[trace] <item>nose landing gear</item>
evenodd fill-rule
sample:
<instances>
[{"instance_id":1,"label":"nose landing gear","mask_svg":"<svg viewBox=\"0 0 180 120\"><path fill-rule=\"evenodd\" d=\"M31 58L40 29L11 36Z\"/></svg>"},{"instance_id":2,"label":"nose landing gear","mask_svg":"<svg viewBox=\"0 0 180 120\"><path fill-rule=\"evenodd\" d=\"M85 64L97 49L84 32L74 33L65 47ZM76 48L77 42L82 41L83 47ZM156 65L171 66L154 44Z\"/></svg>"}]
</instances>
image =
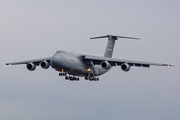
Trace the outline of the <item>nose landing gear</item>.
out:
<instances>
[{"instance_id":1,"label":"nose landing gear","mask_svg":"<svg viewBox=\"0 0 180 120\"><path fill-rule=\"evenodd\" d=\"M59 76L66 76L68 74L66 73L63 72L59 73Z\"/></svg>"}]
</instances>

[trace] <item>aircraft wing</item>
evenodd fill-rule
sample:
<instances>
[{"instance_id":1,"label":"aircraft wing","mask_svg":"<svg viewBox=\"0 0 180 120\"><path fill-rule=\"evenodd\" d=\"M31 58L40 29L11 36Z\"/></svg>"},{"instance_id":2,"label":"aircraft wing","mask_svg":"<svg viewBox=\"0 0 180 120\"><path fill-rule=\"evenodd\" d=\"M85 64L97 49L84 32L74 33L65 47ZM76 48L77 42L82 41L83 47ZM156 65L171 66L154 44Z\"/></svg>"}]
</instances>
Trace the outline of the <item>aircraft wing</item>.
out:
<instances>
[{"instance_id":1,"label":"aircraft wing","mask_svg":"<svg viewBox=\"0 0 180 120\"><path fill-rule=\"evenodd\" d=\"M102 61L108 61L111 65L112 66L121 66L121 64L126 63L127 63L131 66L144 67L150 67L151 65L156 66L169 66L167 67L172 66L174 65L164 64L156 63L146 62L136 61L130 60L118 59L105 57L101 57L95 56L85 55L84 59L87 60L91 60L94 64L95 65L100 65Z\"/></svg>"},{"instance_id":2,"label":"aircraft wing","mask_svg":"<svg viewBox=\"0 0 180 120\"><path fill-rule=\"evenodd\" d=\"M46 57L48 58L44 58L31 60L22 61L18 62L6 63L6 65L15 65L24 64L33 63L37 66L38 66L40 62L45 61L46 61L50 62L51 58L52 57Z\"/></svg>"}]
</instances>

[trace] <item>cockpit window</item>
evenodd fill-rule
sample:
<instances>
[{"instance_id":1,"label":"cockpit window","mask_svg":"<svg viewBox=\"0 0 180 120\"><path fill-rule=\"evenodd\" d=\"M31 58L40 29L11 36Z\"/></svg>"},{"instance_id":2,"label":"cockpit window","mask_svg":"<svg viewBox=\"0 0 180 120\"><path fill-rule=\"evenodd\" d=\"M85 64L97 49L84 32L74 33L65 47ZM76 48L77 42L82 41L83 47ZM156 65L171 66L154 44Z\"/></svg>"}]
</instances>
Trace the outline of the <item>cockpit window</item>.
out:
<instances>
[{"instance_id":1,"label":"cockpit window","mask_svg":"<svg viewBox=\"0 0 180 120\"><path fill-rule=\"evenodd\" d=\"M55 53L64 53L64 51L60 50Z\"/></svg>"}]
</instances>

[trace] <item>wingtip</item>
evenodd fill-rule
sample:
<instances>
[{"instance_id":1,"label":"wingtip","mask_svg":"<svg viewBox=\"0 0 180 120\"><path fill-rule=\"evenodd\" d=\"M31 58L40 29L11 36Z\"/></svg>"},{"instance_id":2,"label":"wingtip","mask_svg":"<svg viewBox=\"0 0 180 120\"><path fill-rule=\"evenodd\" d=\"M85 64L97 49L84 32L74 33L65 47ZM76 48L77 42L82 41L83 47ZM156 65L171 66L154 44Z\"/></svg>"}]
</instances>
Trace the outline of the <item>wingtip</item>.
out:
<instances>
[{"instance_id":1,"label":"wingtip","mask_svg":"<svg viewBox=\"0 0 180 120\"><path fill-rule=\"evenodd\" d=\"M7 63L5 64L11 66L11 64L9 63Z\"/></svg>"},{"instance_id":2,"label":"wingtip","mask_svg":"<svg viewBox=\"0 0 180 120\"><path fill-rule=\"evenodd\" d=\"M165 64L164 66L170 67L174 67L174 65Z\"/></svg>"}]
</instances>

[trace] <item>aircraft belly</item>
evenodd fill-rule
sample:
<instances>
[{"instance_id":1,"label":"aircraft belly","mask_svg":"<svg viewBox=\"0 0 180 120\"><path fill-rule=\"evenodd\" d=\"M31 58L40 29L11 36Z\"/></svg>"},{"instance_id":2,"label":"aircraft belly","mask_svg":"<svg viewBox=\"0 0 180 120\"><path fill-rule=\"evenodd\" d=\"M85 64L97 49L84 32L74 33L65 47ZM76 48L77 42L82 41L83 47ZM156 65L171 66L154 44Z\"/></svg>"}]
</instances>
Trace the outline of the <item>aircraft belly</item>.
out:
<instances>
[{"instance_id":1,"label":"aircraft belly","mask_svg":"<svg viewBox=\"0 0 180 120\"><path fill-rule=\"evenodd\" d=\"M77 76L87 76L88 72L87 70L87 66L81 61L77 59L72 60L70 61L71 71L70 70L69 74Z\"/></svg>"},{"instance_id":2,"label":"aircraft belly","mask_svg":"<svg viewBox=\"0 0 180 120\"><path fill-rule=\"evenodd\" d=\"M103 74L110 70L112 67L108 69L105 69L100 66L102 65L99 65L89 66L85 64L82 62L81 62L78 64L79 63L72 65L73 70L72 68L72 71L69 72L69 74L77 76L79 76L83 77L88 76L89 72L90 74L90 76L98 76ZM87 71L88 68L90 68L90 71Z\"/></svg>"},{"instance_id":3,"label":"aircraft belly","mask_svg":"<svg viewBox=\"0 0 180 120\"><path fill-rule=\"evenodd\" d=\"M94 65L94 69L96 74L94 75L97 76L102 75L103 74L110 70L112 67L108 68L110 69L105 69L100 66L102 65Z\"/></svg>"}]
</instances>

